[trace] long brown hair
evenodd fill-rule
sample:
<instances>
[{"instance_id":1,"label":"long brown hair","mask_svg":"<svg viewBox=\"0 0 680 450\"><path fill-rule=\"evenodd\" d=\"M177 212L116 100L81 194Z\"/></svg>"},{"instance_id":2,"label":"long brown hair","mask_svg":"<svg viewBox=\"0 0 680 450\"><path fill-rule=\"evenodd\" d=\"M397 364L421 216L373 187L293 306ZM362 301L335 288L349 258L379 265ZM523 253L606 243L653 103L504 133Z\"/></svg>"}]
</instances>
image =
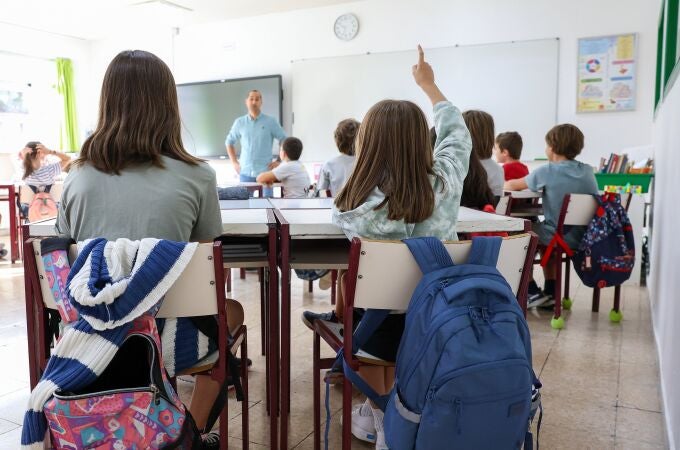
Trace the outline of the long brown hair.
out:
<instances>
[{"instance_id":1,"label":"long brown hair","mask_svg":"<svg viewBox=\"0 0 680 450\"><path fill-rule=\"evenodd\" d=\"M481 160L488 159L492 157L495 136L494 121L492 116L484 111L476 110L470 110L463 113L463 117L466 125L470 133L472 141L472 151L476 153Z\"/></svg>"},{"instance_id":2,"label":"long brown hair","mask_svg":"<svg viewBox=\"0 0 680 450\"><path fill-rule=\"evenodd\" d=\"M389 220L403 220L407 223L419 223L432 215L434 208L434 194L429 175L433 175L433 153L429 137L429 132L425 115L417 105L408 101L384 100L371 107L360 126L356 142L356 160L354 170L334 202L340 211L350 211L364 203L372 191L377 187L385 194L385 200L375 209L380 209L387 205Z\"/></svg>"},{"instance_id":3,"label":"long brown hair","mask_svg":"<svg viewBox=\"0 0 680 450\"><path fill-rule=\"evenodd\" d=\"M94 133L84 141L77 164L91 163L96 169L109 174L118 174L128 166L149 163L158 167L163 167L161 154L194 166L201 160L191 155L183 148L181 136L181 124L175 83L171 71L161 59L149 52L138 50L120 52L108 66L103 82L100 99L98 123Z\"/></svg>"},{"instance_id":4,"label":"long brown hair","mask_svg":"<svg viewBox=\"0 0 680 450\"><path fill-rule=\"evenodd\" d=\"M37 145L41 143L37 141L29 141L25 146L26 148L30 148L32 151L24 153L23 162L24 173L22 179L26 179L36 170L33 165L33 163L38 157L38 152Z\"/></svg>"},{"instance_id":5,"label":"long brown hair","mask_svg":"<svg viewBox=\"0 0 680 450\"><path fill-rule=\"evenodd\" d=\"M495 198L491 189L488 184L487 173L475 151L470 153L468 172L464 180L460 204L465 207L482 210L487 205L495 205ZM434 147L437 137L435 127L430 128L430 135L432 144Z\"/></svg>"}]
</instances>

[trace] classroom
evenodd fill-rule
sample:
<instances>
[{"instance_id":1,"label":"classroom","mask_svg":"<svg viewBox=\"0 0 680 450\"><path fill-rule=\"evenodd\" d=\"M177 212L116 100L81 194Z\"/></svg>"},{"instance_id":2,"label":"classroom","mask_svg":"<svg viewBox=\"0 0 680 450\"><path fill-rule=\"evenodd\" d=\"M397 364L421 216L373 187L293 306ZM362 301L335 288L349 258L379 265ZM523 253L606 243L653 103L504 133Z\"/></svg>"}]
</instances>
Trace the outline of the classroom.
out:
<instances>
[{"instance_id":1,"label":"classroom","mask_svg":"<svg viewBox=\"0 0 680 450\"><path fill-rule=\"evenodd\" d=\"M680 281L673 262L680 249L675 181L680 171L680 0L258 0L60 0L0 1L0 449L249 449L467 449L680 449L679 308Z\"/></svg>"}]
</instances>

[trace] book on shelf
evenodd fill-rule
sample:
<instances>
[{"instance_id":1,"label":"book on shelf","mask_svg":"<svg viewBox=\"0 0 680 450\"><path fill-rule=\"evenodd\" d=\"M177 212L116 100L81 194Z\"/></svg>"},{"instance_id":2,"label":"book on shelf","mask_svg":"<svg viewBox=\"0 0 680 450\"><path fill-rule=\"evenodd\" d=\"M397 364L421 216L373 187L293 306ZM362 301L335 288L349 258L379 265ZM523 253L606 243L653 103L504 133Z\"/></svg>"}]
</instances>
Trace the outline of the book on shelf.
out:
<instances>
[{"instance_id":1,"label":"book on shelf","mask_svg":"<svg viewBox=\"0 0 680 450\"><path fill-rule=\"evenodd\" d=\"M608 159L601 157L598 169L598 173L614 174L639 173L648 173L652 171L653 167L653 159L647 158L637 163L629 158L628 154L621 154L611 153Z\"/></svg>"}]
</instances>

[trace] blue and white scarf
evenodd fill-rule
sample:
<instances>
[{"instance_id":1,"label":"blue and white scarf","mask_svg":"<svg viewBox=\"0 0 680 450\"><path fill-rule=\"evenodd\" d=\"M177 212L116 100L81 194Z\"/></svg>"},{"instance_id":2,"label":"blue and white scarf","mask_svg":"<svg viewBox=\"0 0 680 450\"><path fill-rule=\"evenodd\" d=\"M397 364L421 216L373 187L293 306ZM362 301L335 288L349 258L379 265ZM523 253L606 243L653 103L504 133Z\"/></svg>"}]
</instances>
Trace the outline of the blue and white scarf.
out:
<instances>
[{"instance_id":1,"label":"blue and white scarf","mask_svg":"<svg viewBox=\"0 0 680 450\"><path fill-rule=\"evenodd\" d=\"M57 390L76 391L94 382L110 363L127 334L134 319L157 307L162 298L184 270L196 250L197 243L181 243L164 240L148 239L134 242L123 238L110 243L104 239L95 239L79 243L79 256L72 266L67 282L67 293L70 300L79 313L79 319L73 325L66 328L55 348L41 379L31 394L28 409L24 417L21 443L23 449L43 449L47 425L43 410L43 406Z\"/></svg>"}]
</instances>

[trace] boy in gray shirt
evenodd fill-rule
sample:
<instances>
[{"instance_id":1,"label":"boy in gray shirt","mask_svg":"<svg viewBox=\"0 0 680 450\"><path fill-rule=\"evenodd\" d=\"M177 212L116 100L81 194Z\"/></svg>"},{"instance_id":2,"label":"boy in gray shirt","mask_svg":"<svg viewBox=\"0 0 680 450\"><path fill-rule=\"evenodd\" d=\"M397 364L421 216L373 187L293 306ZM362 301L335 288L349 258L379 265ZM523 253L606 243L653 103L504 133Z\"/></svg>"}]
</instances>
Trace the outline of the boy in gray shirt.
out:
<instances>
[{"instance_id":1,"label":"boy in gray shirt","mask_svg":"<svg viewBox=\"0 0 680 450\"><path fill-rule=\"evenodd\" d=\"M536 169L524 178L507 181L503 187L507 190L516 190L529 189L533 191L542 191L543 212L545 218L543 222L535 223L533 229L538 235L540 244L547 246L555 233L563 201L566 194L599 194L592 166L575 160L584 146L584 135L575 125L567 124L554 126L546 135L546 153L549 163ZM549 294L544 294L532 279L529 289L529 307L555 303ZM563 237L572 250L578 247L584 232L584 227L571 227ZM554 293L556 269L552 259L544 269L545 278L544 293Z\"/></svg>"}]
</instances>

